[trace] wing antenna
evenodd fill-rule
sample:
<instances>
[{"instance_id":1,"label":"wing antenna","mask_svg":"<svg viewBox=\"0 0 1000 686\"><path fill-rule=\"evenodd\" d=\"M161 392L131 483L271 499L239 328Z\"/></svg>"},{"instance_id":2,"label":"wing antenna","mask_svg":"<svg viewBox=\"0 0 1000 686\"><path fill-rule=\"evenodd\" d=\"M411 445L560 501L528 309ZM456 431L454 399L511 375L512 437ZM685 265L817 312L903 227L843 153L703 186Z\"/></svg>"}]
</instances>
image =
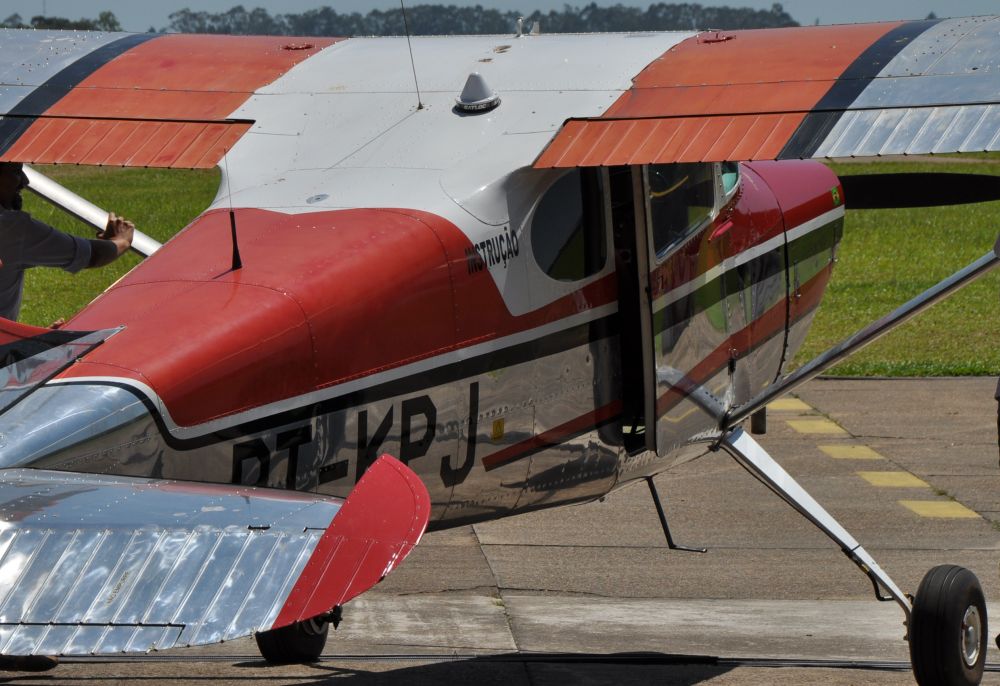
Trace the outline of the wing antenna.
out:
<instances>
[{"instance_id":1,"label":"wing antenna","mask_svg":"<svg viewBox=\"0 0 1000 686\"><path fill-rule=\"evenodd\" d=\"M423 109L419 88L415 66L415 62L413 56L412 47L405 8L403 0L400 0L400 5L404 23L404 29L407 40L412 70L413 72L415 86L418 102L418 110Z\"/></svg>"},{"instance_id":2,"label":"wing antenna","mask_svg":"<svg viewBox=\"0 0 1000 686\"><path fill-rule=\"evenodd\" d=\"M226 154L223 158L226 169L226 176L227 190L230 207L229 210L229 216L231 229L232 251L232 260L231 271L235 271L242 268L242 263L238 244L236 222L232 201L231 180L228 164L228 150Z\"/></svg>"}]
</instances>

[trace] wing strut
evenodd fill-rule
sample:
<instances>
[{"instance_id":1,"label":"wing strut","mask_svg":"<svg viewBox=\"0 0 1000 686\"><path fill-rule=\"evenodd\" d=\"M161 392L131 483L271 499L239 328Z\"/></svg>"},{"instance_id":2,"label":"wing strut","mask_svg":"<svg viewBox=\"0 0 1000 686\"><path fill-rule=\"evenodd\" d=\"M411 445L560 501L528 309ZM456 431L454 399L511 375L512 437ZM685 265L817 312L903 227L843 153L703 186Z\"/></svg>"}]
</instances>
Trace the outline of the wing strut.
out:
<instances>
[{"instance_id":1,"label":"wing strut","mask_svg":"<svg viewBox=\"0 0 1000 686\"><path fill-rule=\"evenodd\" d=\"M869 325L837 345L816 357L777 383L770 386L746 403L728 411L720 420L720 429L724 432L731 429L778 397L808 381L840 361L953 293L962 287L984 275L1000 264L1000 235L992 251L899 307L894 311Z\"/></svg>"},{"instance_id":2,"label":"wing strut","mask_svg":"<svg viewBox=\"0 0 1000 686\"><path fill-rule=\"evenodd\" d=\"M909 598L879 566L859 542L776 462L759 443L739 427L725 436L720 444L739 464L770 488L842 548L843 553L864 572L872 582L878 599L882 601L894 600L901 606L908 622L910 618L911 602ZM890 597L884 597L879 588L885 589Z\"/></svg>"},{"instance_id":3,"label":"wing strut","mask_svg":"<svg viewBox=\"0 0 1000 686\"><path fill-rule=\"evenodd\" d=\"M51 204L97 229L102 232L107 224L109 216L108 212L35 170L25 163L22 168L29 181L28 189ZM131 248L144 257L148 257L162 246L159 242L136 229Z\"/></svg>"}]
</instances>

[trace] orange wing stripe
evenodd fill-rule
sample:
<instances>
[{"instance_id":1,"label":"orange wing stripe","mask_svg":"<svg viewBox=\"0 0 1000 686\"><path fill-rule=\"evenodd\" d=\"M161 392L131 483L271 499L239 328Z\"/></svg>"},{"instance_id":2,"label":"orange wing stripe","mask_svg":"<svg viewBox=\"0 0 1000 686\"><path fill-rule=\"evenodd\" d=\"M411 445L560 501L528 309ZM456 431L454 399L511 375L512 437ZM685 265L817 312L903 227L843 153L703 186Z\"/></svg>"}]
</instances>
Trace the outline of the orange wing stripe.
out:
<instances>
[{"instance_id":1,"label":"orange wing stripe","mask_svg":"<svg viewBox=\"0 0 1000 686\"><path fill-rule=\"evenodd\" d=\"M645 68L635 79L633 85L598 119L568 121L535 163L536 168L705 161L735 159L775 159L809 113L865 51L903 22L741 31L728 40L706 43L703 34L679 43ZM613 147L604 141L617 141Z\"/></svg>"},{"instance_id":2,"label":"orange wing stripe","mask_svg":"<svg viewBox=\"0 0 1000 686\"><path fill-rule=\"evenodd\" d=\"M228 120L255 91L277 79L301 61L341 39L331 38L244 37L195 35L164 35L131 48L96 70L40 116L1 157L0 161L191 168L212 168L251 126L251 122Z\"/></svg>"}]
</instances>

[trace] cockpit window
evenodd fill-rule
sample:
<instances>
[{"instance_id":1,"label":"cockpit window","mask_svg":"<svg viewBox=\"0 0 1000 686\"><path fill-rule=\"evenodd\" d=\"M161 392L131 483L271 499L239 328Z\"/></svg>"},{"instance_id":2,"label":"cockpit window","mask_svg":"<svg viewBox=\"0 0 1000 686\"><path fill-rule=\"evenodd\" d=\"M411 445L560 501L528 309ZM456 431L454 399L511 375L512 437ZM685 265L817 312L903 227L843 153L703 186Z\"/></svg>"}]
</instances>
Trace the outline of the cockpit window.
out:
<instances>
[{"instance_id":1,"label":"cockpit window","mask_svg":"<svg viewBox=\"0 0 1000 686\"><path fill-rule=\"evenodd\" d=\"M601 216L601 200L602 190L598 172L594 169L574 169L557 180L544 195L535 211L531 225L531 242L534 258L543 271L551 278L562 281L576 281L598 273L606 262L607 252Z\"/></svg>"},{"instance_id":2,"label":"cockpit window","mask_svg":"<svg viewBox=\"0 0 1000 686\"><path fill-rule=\"evenodd\" d=\"M715 180L713 163L652 165L648 166L648 196L655 251L660 255L689 235L710 217L715 207Z\"/></svg>"}]
</instances>

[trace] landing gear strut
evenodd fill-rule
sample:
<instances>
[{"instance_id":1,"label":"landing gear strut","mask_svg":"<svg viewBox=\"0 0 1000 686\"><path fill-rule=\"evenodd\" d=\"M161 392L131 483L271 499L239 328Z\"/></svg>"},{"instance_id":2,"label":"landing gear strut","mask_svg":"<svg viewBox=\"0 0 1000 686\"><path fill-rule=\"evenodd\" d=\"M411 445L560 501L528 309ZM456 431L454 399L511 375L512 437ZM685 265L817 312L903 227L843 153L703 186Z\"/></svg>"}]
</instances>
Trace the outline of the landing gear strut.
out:
<instances>
[{"instance_id":1,"label":"landing gear strut","mask_svg":"<svg viewBox=\"0 0 1000 686\"><path fill-rule=\"evenodd\" d=\"M881 601L896 601L906 616L912 668L919 686L974 686L980 683L984 669L988 631L985 601L978 579L971 571L954 565L943 565L931 569L920 584L915 598L906 595L879 566L867 551L766 452L749 434L738 428L722 436L719 445L739 463L839 545L841 549L872 581L877 599Z\"/></svg>"}]
</instances>

